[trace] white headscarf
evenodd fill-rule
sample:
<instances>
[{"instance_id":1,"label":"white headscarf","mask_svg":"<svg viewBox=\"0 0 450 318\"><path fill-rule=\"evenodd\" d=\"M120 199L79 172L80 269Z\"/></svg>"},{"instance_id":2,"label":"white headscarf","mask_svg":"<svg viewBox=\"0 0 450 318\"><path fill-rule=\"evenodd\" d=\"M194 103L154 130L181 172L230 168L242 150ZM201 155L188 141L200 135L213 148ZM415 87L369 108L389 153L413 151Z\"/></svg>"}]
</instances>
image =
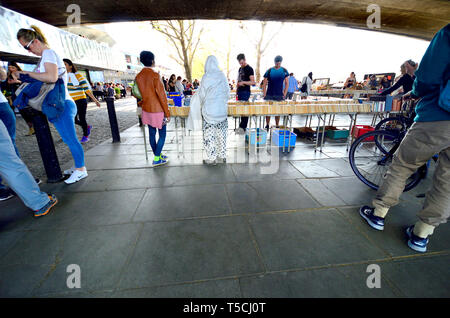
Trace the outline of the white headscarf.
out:
<instances>
[{"instance_id":1,"label":"white headscarf","mask_svg":"<svg viewBox=\"0 0 450 318\"><path fill-rule=\"evenodd\" d=\"M228 103L230 90L227 79L224 73L220 70L218 61L216 57L210 54L207 59L205 65L205 73L201 80L201 84L197 93L199 95L202 108L202 115L206 122L212 124L216 124L225 120L228 114Z\"/></svg>"}]
</instances>

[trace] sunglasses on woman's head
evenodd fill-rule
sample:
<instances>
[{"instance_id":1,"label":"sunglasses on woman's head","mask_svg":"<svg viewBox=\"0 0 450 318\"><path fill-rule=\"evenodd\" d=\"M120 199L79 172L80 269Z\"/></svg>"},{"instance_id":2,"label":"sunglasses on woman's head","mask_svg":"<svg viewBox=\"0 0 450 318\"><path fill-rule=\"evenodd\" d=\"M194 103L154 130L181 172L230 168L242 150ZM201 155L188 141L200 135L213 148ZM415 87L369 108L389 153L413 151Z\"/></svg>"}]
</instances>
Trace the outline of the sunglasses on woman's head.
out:
<instances>
[{"instance_id":1,"label":"sunglasses on woman's head","mask_svg":"<svg viewBox=\"0 0 450 318\"><path fill-rule=\"evenodd\" d=\"M30 46L34 40L35 39L31 40L26 46L23 47L27 50L30 51Z\"/></svg>"},{"instance_id":2,"label":"sunglasses on woman's head","mask_svg":"<svg viewBox=\"0 0 450 318\"><path fill-rule=\"evenodd\" d=\"M416 63L414 61L410 60L407 61L408 63L409 64L413 67L417 66L416 65Z\"/></svg>"}]
</instances>

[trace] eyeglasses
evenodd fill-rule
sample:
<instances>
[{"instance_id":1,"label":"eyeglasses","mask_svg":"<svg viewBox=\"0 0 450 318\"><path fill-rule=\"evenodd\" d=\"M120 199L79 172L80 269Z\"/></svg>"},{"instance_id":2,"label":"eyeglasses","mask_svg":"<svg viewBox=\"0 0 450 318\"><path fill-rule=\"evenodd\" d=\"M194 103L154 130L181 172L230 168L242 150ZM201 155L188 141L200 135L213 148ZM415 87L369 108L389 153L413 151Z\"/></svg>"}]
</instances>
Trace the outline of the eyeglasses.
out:
<instances>
[{"instance_id":1,"label":"eyeglasses","mask_svg":"<svg viewBox=\"0 0 450 318\"><path fill-rule=\"evenodd\" d=\"M26 46L23 47L27 50L30 51L30 46L34 40L35 39L31 40Z\"/></svg>"}]
</instances>

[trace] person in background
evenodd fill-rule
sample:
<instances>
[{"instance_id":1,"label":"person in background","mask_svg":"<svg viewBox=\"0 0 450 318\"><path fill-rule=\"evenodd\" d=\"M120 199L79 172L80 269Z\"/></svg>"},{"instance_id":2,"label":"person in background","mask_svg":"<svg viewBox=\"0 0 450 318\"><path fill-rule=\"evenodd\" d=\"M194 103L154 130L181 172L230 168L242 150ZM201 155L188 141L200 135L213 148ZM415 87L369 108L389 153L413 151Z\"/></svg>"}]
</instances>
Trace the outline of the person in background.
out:
<instances>
[{"instance_id":1,"label":"person in background","mask_svg":"<svg viewBox=\"0 0 450 318\"><path fill-rule=\"evenodd\" d=\"M236 93L238 101L248 101L250 97L251 93L251 86L256 84L254 75L254 71L251 66L247 64L246 60L245 55L241 53L237 57L238 62L240 66L238 73L237 86ZM245 134L246 129L248 124L248 117L242 117L238 128L236 129L236 133L241 134Z\"/></svg>"},{"instance_id":2,"label":"person in background","mask_svg":"<svg viewBox=\"0 0 450 318\"><path fill-rule=\"evenodd\" d=\"M68 80L67 85L68 91L70 95L74 101L77 107L77 113L75 117L75 124L81 126L83 131L83 136L80 142L85 143L89 141L89 137L92 129L92 125L88 125L86 119L87 109L88 103L87 96L89 96L95 103L99 108L101 106L99 101L98 101L93 94L90 86L83 75L80 73L70 59L63 59L68 75Z\"/></svg>"},{"instance_id":3,"label":"person in background","mask_svg":"<svg viewBox=\"0 0 450 318\"><path fill-rule=\"evenodd\" d=\"M287 95L287 99L292 100L294 93L294 92L298 91L298 84L297 80L294 76L294 73L290 73L289 80L289 85Z\"/></svg>"},{"instance_id":4,"label":"person in background","mask_svg":"<svg viewBox=\"0 0 450 318\"><path fill-rule=\"evenodd\" d=\"M384 89L386 89L390 87L390 85L391 87L390 82L387 76L387 75L385 75L380 82L380 84L379 88L383 90Z\"/></svg>"},{"instance_id":5,"label":"person in background","mask_svg":"<svg viewBox=\"0 0 450 318\"><path fill-rule=\"evenodd\" d=\"M16 96L15 92L22 82L13 74L22 70L19 65L15 62L8 62L8 74L7 81L11 95L11 101L13 102L17 96ZM29 130L26 136L30 136L35 134L33 123L33 118L29 110L25 109L20 109L19 112L29 128Z\"/></svg>"},{"instance_id":6,"label":"person in background","mask_svg":"<svg viewBox=\"0 0 450 318\"><path fill-rule=\"evenodd\" d=\"M200 97L201 111L203 118L203 139L206 152L208 158L202 162L208 165L213 165L226 162L226 150L228 123L228 102L230 91L227 79L224 73L220 70L217 58L210 54L205 63L205 72L201 82L202 84L196 94Z\"/></svg>"},{"instance_id":7,"label":"person in background","mask_svg":"<svg viewBox=\"0 0 450 318\"><path fill-rule=\"evenodd\" d=\"M93 90L94 97L98 100L100 100L101 97L103 100L103 88L102 86L98 81L94 87L94 92Z\"/></svg>"},{"instance_id":8,"label":"person in background","mask_svg":"<svg viewBox=\"0 0 450 318\"><path fill-rule=\"evenodd\" d=\"M228 84L231 91L232 89L233 91L234 87L231 81L228 79Z\"/></svg>"},{"instance_id":9,"label":"person in background","mask_svg":"<svg viewBox=\"0 0 450 318\"><path fill-rule=\"evenodd\" d=\"M114 98L115 92L114 88L114 84L110 83L108 84L107 85L105 91L107 99L108 98Z\"/></svg>"},{"instance_id":10,"label":"person in background","mask_svg":"<svg viewBox=\"0 0 450 318\"><path fill-rule=\"evenodd\" d=\"M168 92L176 92L176 75L174 74L172 74L169 80L168 85Z\"/></svg>"},{"instance_id":11,"label":"person in background","mask_svg":"<svg viewBox=\"0 0 450 318\"><path fill-rule=\"evenodd\" d=\"M175 91L182 94L184 90L184 87L181 80L182 79L181 76L178 76L176 81L175 84Z\"/></svg>"},{"instance_id":12,"label":"person in background","mask_svg":"<svg viewBox=\"0 0 450 318\"><path fill-rule=\"evenodd\" d=\"M382 95L386 95L390 94L396 90L401 87L403 88L403 93L407 93L407 92L411 91L415 78L415 72L418 66L418 64L411 60L409 60L403 63L406 73L403 75L401 77L394 85L384 90L379 94Z\"/></svg>"},{"instance_id":13,"label":"person in background","mask_svg":"<svg viewBox=\"0 0 450 318\"><path fill-rule=\"evenodd\" d=\"M200 84L198 80L199 79L195 79L193 83L194 90L198 89L198 88Z\"/></svg>"},{"instance_id":14,"label":"person in background","mask_svg":"<svg viewBox=\"0 0 450 318\"><path fill-rule=\"evenodd\" d=\"M403 62L400 67L400 74L396 77L395 78L393 82L393 85L397 83L400 79L401 78L406 74L406 68ZM400 95L400 96L404 93L403 88L402 86L398 88L391 93L392 96ZM388 88L392 86L391 84L390 86L386 88Z\"/></svg>"},{"instance_id":15,"label":"person in background","mask_svg":"<svg viewBox=\"0 0 450 318\"><path fill-rule=\"evenodd\" d=\"M186 96L188 96L192 95L192 84L188 82L186 82L185 89L183 92L183 94Z\"/></svg>"},{"instance_id":16,"label":"person in background","mask_svg":"<svg viewBox=\"0 0 450 318\"><path fill-rule=\"evenodd\" d=\"M168 91L168 82L163 75L162 79L165 91Z\"/></svg>"},{"instance_id":17,"label":"person in background","mask_svg":"<svg viewBox=\"0 0 450 318\"><path fill-rule=\"evenodd\" d=\"M120 99L121 97L121 88L120 84L116 83L114 86L114 90L115 96L116 99Z\"/></svg>"},{"instance_id":18,"label":"person in background","mask_svg":"<svg viewBox=\"0 0 450 318\"><path fill-rule=\"evenodd\" d=\"M289 85L289 74L287 70L283 67L281 67L282 60L283 60L281 56L276 56L274 60L275 66L268 69L264 75L263 90L263 96L265 100L276 101L282 101L286 98L287 92ZM266 130L270 129L270 116L266 116ZM279 126L280 116L276 116L275 119L277 129Z\"/></svg>"},{"instance_id":19,"label":"person in background","mask_svg":"<svg viewBox=\"0 0 450 318\"><path fill-rule=\"evenodd\" d=\"M408 246L412 249L419 252L426 252L429 241L429 237L440 224L446 223L450 216L450 55L450 23L443 28L437 32L431 41L421 61L420 66L415 74L415 79L412 85L412 90L403 95L404 99L415 98L421 98L415 109L416 115L413 125L409 129L396 152L373 201L371 206L362 206L359 212L362 218L373 228L377 230L384 230L385 220L390 208L398 204L400 197L404 190L406 180L421 166L427 163L437 153L438 159L431 188L426 195L422 210L417 215L419 219L415 224L407 227L405 232L408 238ZM417 64L406 61L407 74L403 75L411 77L412 71Z\"/></svg>"},{"instance_id":20,"label":"person in background","mask_svg":"<svg viewBox=\"0 0 450 318\"><path fill-rule=\"evenodd\" d=\"M58 118L51 120L62 139L66 143L70 150L74 160L75 164L71 169L64 171L65 174L71 174L69 178L65 180L65 184L72 184L89 176L85 167L84 150L77 138L74 120L77 110L76 106L69 94L67 88L67 72L64 63L54 50L50 49L47 40L39 28L31 25L31 29L20 29L17 34L17 39L23 48L40 57L41 58L34 72L17 72L27 75L33 79L46 83L54 83L60 78L63 80L65 93L64 109Z\"/></svg>"},{"instance_id":21,"label":"person in background","mask_svg":"<svg viewBox=\"0 0 450 318\"><path fill-rule=\"evenodd\" d=\"M309 76L305 76L302 80L300 88L301 94L300 92L301 98L302 99L307 99L307 95L308 97L311 91L313 79L313 73L311 72L307 75Z\"/></svg>"},{"instance_id":22,"label":"person in background","mask_svg":"<svg viewBox=\"0 0 450 318\"><path fill-rule=\"evenodd\" d=\"M356 76L354 72L351 72L349 77L347 78L345 83L344 84L343 89L348 89L352 87L356 84Z\"/></svg>"},{"instance_id":23,"label":"person in background","mask_svg":"<svg viewBox=\"0 0 450 318\"><path fill-rule=\"evenodd\" d=\"M154 154L153 167L163 165L168 163L168 157L162 154L166 136L166 125L170 120L170 115L167 98L160 75L153 70L155 63L155 58L153 53L149 51L142 51L140 54L140 60L145 66L138 74L136 77L136 82L143 98L139 103L142 108L142 121L144 125L148 125L149 131L149 136L150 144ZM156 131L158 128L159 138L156 142Z\"/></svg>"},{"instance_id":24,"label":"person in background","mask_svg":"<svg viewBox=\"0 0 450 318\"><path fill-rule=\"evenodd\" d=\"M124 98L126 98L127 94L126 89L124 84L122 82L121 87L121 96Z\"/></svg>"},{"instance_id":25,"label":"person in background","mask_svg":"<svg viewBox=\"0 0 450 318\"><path fill-rule=\"evenodd\" d=\"M369 76L368 88L374 90L378 87L378 84L376 76L373 74Z\"/></svg>"}]
</instances>

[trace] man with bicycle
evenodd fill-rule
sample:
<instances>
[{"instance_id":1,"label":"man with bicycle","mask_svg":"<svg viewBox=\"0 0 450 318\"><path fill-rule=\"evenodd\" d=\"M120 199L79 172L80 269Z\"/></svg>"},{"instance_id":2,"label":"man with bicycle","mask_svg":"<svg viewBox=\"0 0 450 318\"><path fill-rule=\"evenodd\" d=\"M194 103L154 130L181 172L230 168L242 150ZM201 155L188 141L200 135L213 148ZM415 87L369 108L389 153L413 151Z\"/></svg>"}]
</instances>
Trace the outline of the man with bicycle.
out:
<instances>
[{"instance_id":1,"label":"man with bicycle","mask_svg":"<svg viewBox=\"0 0 450 318\"><path fill-rule=\"evenodd\" d=\"M397 205L405 186L406 180L420 167L438 153L439 158L433 178L433 184L426 196L423 208L418 214L419 221L414 225L409 226L406 230L408 238L408 246L417 252L425 252L429 241L428 236L432 235L435 228L439 225L445 223L450 216L450 23L437 33L430 43L415 74L416 77L411 91L403 96L404 99L416 99L420 98L415 109L416 115L414 122L393 157L392 163L384 177L376 196L372 203L373 207L366 206L360 207L360 214L373 229L383 230L386 216L390 207Z\"/></svg>"}]
</instances>

